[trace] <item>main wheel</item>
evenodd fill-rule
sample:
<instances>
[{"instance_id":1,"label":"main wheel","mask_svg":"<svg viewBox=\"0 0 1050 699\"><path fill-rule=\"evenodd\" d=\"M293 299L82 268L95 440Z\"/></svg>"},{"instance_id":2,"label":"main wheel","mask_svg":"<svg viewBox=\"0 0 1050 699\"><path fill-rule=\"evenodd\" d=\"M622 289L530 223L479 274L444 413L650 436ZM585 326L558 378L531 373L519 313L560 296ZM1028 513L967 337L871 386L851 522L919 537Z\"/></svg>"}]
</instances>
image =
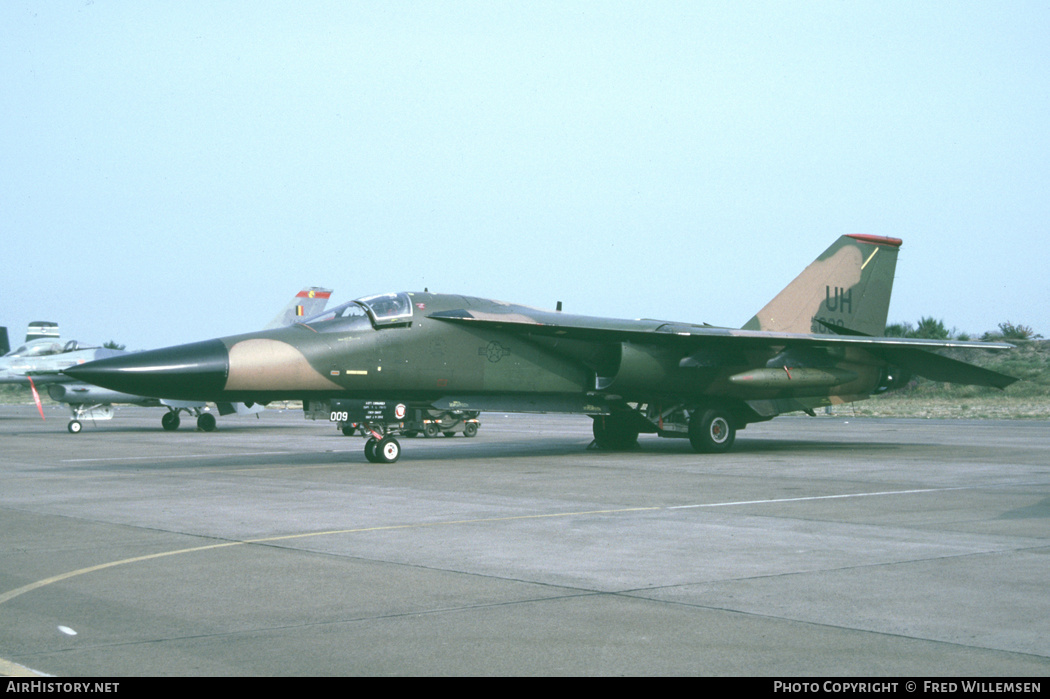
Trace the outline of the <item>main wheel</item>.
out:
<instances>
[{"instance_id":1,"label":"main wheel","mask_svg":"<svg viewBox=\"0 0 1050 699\"><path fill-rule=\"evenodd\" d=\"M478 430L478 423L469 422L464 425L464 429L463 433L465 437L469 438L476 437Z\"/></svg>"},{"instance_id":2,"label":"main wheel","mask_svg":"<svg viewBox=\"0 0 1050 699\"><path fill-rule=\"evenodd\" d=\"M424 428L424 433L426 437L435 437L440 431L438 427L435 423L427 423Z\"/></svg>"},{"instance_id":3,"label":"main wheel","mask_svg":"<svg viewBox=\"0 0 1050 699\"><path fill-rule=\"evenodd\" d=\"M399 442L392 436L387 436L378 442L375 451L378 463L394 463L400 458L401 448Z\"/></svg>"},{"instance_id":4,"label":"main wheel","mask_svg":"<svg viewBox=\"0 0 1050 699\"><path fill-rule=\"evenodd\" d=\"M689 426L689 440L694 450L703 453L723 453L728 451L734 442L736 429L731 414L724 410L717 408L696 410L691 416Z\"/></svg>"},{"instance_id":5,"label":"main wheel","mask_svg":"<svg viewBox=\"0 0 1050 699\"><path fill-rule=\"evenodd\" d=\"M202 413L197 419L197 426L201 431L208 432L215 431L217 422L214 415L210 413Z\"/></svg>"},{"instance_id":6,"label":"main wheel","mask_svg":"<svg viewBox=\"0 0 1050 699\"><path fill-rule=\"evenodd\" d=\"M379 460L377 453L378 440L371 438L365 442L364 452L367 460L371 463L377 463Z\"/></svg>"},{"instance_id":7,"label":"main wheel","mask_svg":"<svg viewBox=\"0 0 1050 699\"><path fill-rule=\"evenodd\" d=\"M161 424L164 430L171 431L178 429L180 422L180 418L178 412L168 411L163 417L162 415Z\"/></svg>"},{"instance_id":8,"label":"main wheel","mask_svg":"<svg viewBox=\"0 0 1050 699\"><path fill-rule=\"evenodd\" d=\"M594 416L593 421L592 432L596 443L599 448L613 450L627 450L637 446L639 431L629 425L627 416L614 414L605 416Z\"/></svg>"},{"instance_id":9,"label":"main wheel","mask_svg":"<svg viewBox=\"0 0 1050 699\"><path fill-rule=\"evenodd\" d=\"M67 426L68 431L72 434L79 434L82 430L82 424L77 420L71 420Z\"/></svg>"}]
</instances>

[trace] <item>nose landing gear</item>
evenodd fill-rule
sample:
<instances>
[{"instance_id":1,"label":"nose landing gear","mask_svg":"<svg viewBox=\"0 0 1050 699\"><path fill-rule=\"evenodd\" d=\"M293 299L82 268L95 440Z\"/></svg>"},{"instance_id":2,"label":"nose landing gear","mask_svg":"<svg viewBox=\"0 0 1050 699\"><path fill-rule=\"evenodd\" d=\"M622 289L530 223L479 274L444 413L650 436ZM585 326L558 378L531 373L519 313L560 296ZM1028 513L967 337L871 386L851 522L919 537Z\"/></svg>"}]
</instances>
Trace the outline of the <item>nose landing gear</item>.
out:
<instances>
[{"instance_id":1,"label":"nose landing gear","mask_svg":"<svg viewBox=\"0 0 1050 699\"><path fill-rule=\"evenodd\" d=\"M392 435L387 435L377 439L375 435L367 440L364 448L366 459L372 463L394 463L399 459L401 452L401 446L397 439Z\"/></svg>"}]
</instances>

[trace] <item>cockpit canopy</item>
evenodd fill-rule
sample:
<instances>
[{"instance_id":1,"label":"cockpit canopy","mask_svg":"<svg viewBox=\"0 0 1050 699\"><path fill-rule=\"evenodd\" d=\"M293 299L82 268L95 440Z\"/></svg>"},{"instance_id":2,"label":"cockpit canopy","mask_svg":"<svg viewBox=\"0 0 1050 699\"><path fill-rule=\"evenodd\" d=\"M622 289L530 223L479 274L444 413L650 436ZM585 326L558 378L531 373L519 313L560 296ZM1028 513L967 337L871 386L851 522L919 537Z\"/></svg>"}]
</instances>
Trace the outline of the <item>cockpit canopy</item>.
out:
<instances>
[{"instance_id":1,"label":"cockpit canopy","mask_svg":"<svg viewBox=\"0 0 1050 699\"><path fill-rule=\"evenodd\" d=\"M301 321L302 324L314 327L318 324L334 321L332 329L345 330L354 329L358 326L363 326L366 322L377 328L411 323L413 315L413 305L408 294L403 292L370 296L348 302Z\"/></svg>"},{"instance_id":2,"label":"cockpit canopy","mask_svg":"<svg viewBox=\"0 0 1050 699\"><path fill-rule=\"evenodd\" d=\"M413 314L413 306L407 293L401 292L371 296L358 300L357 303L364 305L367 309L376 325L386 325L410 322Z\"/></svg>"}]
</instances>

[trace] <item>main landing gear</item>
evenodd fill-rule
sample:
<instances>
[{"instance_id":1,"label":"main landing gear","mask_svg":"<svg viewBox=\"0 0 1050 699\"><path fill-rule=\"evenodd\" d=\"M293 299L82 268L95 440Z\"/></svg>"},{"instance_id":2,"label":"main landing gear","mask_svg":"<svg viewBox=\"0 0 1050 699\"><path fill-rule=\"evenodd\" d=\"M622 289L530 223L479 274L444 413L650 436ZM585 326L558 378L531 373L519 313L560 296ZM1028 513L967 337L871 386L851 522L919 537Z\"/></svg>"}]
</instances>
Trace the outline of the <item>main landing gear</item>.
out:
<instances>
[{"instance_id":1,"label":"main landing gear","mask_svg":"<svg viewBox=\"0 0 1050 699\"><path fill-rule=\"evenodd\" d=\"M648 404L626 404L623 408L608 415L593 416L594 447L605 450L629 450L637 447L639 433L655 433L662 437L677 438L688 438L694 450L701 453L725 453L733 446L737 429L747 424L738 416L742 413L724 405L699 405L687 406L679 405L668 409Z\"/></svg>"},{"instance_id":2,"label":"main landing gear","mask_svg":"<svg viewBox=\"0 0 1050 699\"><path fill-rule=\"evenodd\" d=\"M638 446L638 437L641 431L639 425L635 423L636 418L632 413L624 412L607 415L594 416L592 430L595 446L603 450L620 451L634 448Z\"/></svg>"},{"instance_id":3,"label":"main landing gear","mask_svg":"<svg viewBox=\"0 0 1050 699\"><path fill-rule=\"evenodd\" d=\"M736 430L733 417L727 410L716 408L696 409L690 417L688 428L688 438L694 450L701 453L725 453L731 448L735 440Z\"/></svg>"},{"instance_id":4,"label":"main landing gear","mask_svg":"<svg viewBox=\"0 0 1050 699\"><path fill-rule=\"evenodd\" d=\"M169 411L162 416L161 423L162 428L166 431L173 431L178 429L181 423L180 412L185 411L189 414L195 414L197 418L196 424L199 431L210 432L215 431L217 427L217 421L213 413L205 412L198 408L169 408Z\"/></svg>"}]
</instances>

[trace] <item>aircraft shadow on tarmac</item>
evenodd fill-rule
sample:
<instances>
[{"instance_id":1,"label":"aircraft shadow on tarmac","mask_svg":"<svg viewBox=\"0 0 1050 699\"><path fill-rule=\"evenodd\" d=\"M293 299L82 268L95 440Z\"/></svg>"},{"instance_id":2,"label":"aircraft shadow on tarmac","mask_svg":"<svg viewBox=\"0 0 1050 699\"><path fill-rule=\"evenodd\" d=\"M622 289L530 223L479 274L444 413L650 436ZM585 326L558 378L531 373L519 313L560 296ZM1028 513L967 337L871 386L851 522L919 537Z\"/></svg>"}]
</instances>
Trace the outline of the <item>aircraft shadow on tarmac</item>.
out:
<instances>
[{"instance_id":1,"label":"aircraft shadow on tarmac","mask_svg":"<svg viewBox=\"0 0 1050 699\"><path fill-rule=\"evenodd\" d=\"M1050 519L1050 498L1046 498L1034 504L1002 513L995 519L1002 520L1041 519Z\"/></svg>"},{"instance_id":2,"label":"aircraft shadow on tarmac","mask_svg":"<svg viewBox=\"0 0 1050 699\"><path fill-rule=\"evenodd\" d=\"M245 454L158 455L155 460L139 457L113 458L106 467L118 470L151 470L187 471L203 469L290 468L329 465L333 467L390 469L452 461L475 462L482 468L486 462L545 459L568 468L585 461L591 464L597 459L636 460L647 467L658 466L661 459L666 459L668 464L681 465L683 459L703 467L733 466L759 458L778 456L798 457L808 455L816 457L841 456L855 461L864 459L866 455L904 452L912 457L935 446L913 443L854 442L850 443L810 440L741 439L733 455L706 455L693 453L687 441L645 440L636 448L622 451L587 449L587 442L571 437L485 442L480 439L468 440L461 439L407 440L406 450L412 458L395 464L378 465L367 462L359 452L356 439L334 436L329 440L314 443L321 448L297 450L294 445L274 445L275 451ZM122 432L149 432L146 428L121 428ZM203 441L183 446L208 448L207 442ZM72 464L69 470L75 470L85 464Z\"/></svg>"}]
</instances>

